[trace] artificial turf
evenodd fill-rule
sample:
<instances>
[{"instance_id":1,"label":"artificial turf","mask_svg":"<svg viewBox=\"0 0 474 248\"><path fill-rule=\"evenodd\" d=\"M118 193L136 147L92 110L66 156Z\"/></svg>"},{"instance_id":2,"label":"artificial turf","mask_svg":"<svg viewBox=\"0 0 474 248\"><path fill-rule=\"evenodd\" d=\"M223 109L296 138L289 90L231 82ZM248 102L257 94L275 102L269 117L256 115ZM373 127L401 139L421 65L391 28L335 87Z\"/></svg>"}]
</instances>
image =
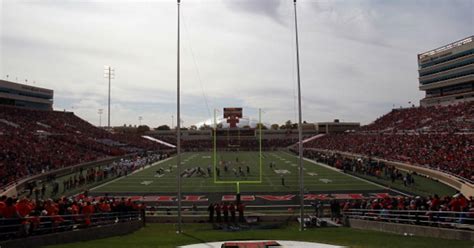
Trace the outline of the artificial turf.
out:
<instances>
[{"instance_id":1,"label":"artificial turf","mask_svg":"<svg viewBox=\"0 0 474 248\"><path fill-rule=\"evenodd\" d=\"M122 236L91 241L49 246L52 248L73 248L77 247L86 248L105 248L103 247L126 248L133 247L140 248L155 247L164 248L206 242L217 241L240 240L286 240L305 241L347 246L350 247L370 247L383 248L400 247L406 248L415 247L427 247L431 248L438 247L473 247L474 242L468 241L450 240L424 237L410 236L406 236L373 231L361 230L349 228L328 228L310 229L300 232L297 225L293 224L279 229L263 230L256 230L233 232L227 232L219 230L213 230L210 224L185 224L183 228L184 233L180 234L176 234L174 224L147 224L147 226L131 234Z\"/></svg>"},{"instance_id":2,"label":"artificial turf","mask_svg":"<svg viewBox=\"0 0 474 248\"><path fill-rule=\"evenodd\" d=\"M262 152L261 171L260 170L259 152L217 152L216 157L216 166L220 168L220 177L214 178L214 174L209 177L201 176L186 177L182 179L182 192L236 192L236 184L231 182L240 181L240 192L289 192L298 190L298 161L296 156L282 151L277 152ZM173 158L132 174L91 190L96 193L151 193L155 192L164 193L176 192L177 185L176 166L176 157ZM378 186L309 161L304 161L304 186L307 191L324 192L355 192L359 191L384 190ZM182 158L182 170L200 167L207 172L208 167L214 168L214 155L210 152L196 152L192 153L183 153ZM233 169L238 170L239 165L245 173L245 176L235 176ZM219 165L220 161L226 161L230 164L227 172L224 171L223 165ZM161 167L166 172L160 177L156 173ZM277 166L270 169L270 162L274 162ZM250 166L250 174L246 174L246 166ZM281 185L283 176L286 185Z\"/></svg>"},{"instance_id":3,"label":"artificial turf","mask_svg":"<svg viewBox=\"0 0 474 248\"><path fill-rule=\"evenodd\" d=\"M412 175L415 181L415 183L411 185L405 186L402 180L397 180L393 183L389 177L380 176L382 177L369 176L358 173L357 172L356 176L375 182L388 187L415 195L424 196L431 196L437 194L440 196L448 196L453 195L457 192L455 189L448 186L433 179L418 175Z\"/></svg>"}]
</instances>

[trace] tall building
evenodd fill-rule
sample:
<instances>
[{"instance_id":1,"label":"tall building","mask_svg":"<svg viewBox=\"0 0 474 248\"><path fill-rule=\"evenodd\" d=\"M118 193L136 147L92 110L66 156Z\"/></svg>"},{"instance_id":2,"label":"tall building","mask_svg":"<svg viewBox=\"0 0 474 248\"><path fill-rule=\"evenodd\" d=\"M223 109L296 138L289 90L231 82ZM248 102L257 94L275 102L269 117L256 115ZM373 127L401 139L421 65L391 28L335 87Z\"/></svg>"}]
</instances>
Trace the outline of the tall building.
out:
<instances>
[{"instance_id":1,"label":"tall building","mask_svg":"<svg viewBox=\"0 0 474 248\"><path fill-rule=\"evenodd\" d=\"M5 105L28 108L34 109L49 110L53 110L53 100L54 92L53 90L21 84L10 82L11 81L0 80L0 105Z\"/></svg>"},{"instance_id":2,"label":"tall building","mask_svg":"<svg viewBox=\"0 0 474 248\"><path fill-rule=\"evenodd\" d=\"M445 105L466 101L472 101L474 98L474 35L466 38L418 55L419 77L419 89L425 92L425 96L420 102L420 106Z\"/></svg>"}]
</instances>

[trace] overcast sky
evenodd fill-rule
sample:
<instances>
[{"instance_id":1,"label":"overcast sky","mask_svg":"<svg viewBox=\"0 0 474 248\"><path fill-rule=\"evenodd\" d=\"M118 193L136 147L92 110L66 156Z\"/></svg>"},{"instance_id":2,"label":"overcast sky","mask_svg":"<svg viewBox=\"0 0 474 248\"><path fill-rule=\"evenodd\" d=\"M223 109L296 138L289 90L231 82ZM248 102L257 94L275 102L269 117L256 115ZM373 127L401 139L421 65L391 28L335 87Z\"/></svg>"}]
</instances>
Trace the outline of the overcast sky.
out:
<instances>
[{"instance_id":1,"label":"overcast sky","mask_svg":"<svg viewBox=\"0 0 474 248\"><path fill-rule=\"evenodd\" d=\"M103 66L108 65L114 66L116 75L112 83L112 125L138 124L138 116L144 117L142 123L155 127L162 124L171 124L171 116L176 116L176 46L177 7L175 0L151 1L100 1L48 0L28 1L0 0L0 78L20 81L55 90L55 110L68 109L97 126L99 120L98 109L105 109L101 124L106 124L107 104L107 80L103 78ZM298 9L303 105L303 119L312 122L340 119L344 121L359 121L365 124L390 111L393 106L408 105L409 100L417 104L423 95L418 89L417 72L417 54L474 34L474 0L333 1L298 0ZM181 8L182 32L182 117L185 127L209 118L215 108L232 107L244 107L244 115L256 117L256 109L262 108L264 123L282 123L289 119L296 121L296 71L293 0L182 0Z\"/></svg>"}]
</instances>

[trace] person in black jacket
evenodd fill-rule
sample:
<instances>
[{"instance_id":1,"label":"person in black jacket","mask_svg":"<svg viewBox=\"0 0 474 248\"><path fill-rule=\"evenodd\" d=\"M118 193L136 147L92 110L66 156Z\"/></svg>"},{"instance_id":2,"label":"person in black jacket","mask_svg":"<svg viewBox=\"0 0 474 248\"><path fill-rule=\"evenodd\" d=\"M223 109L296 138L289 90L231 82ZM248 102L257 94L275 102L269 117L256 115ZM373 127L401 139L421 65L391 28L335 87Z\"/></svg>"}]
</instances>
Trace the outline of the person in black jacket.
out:
<instances>
[{"instance_id":1,"label":"person in black jacket","mask_svg":"<svg viewBox=\"0 0 474 248\"><path fill-rule=\"evenodd\" d=\"M216 203L215 206L216 216L216 220L219 224L221 221L221 208L220 204Z\"/></svg>"},{"instance_id":2,"label":"person in black jacket","mask_svg":"<svg viewBox=\"0 0 474 248\"><path fill-rule=\"evenodd\" d=\"M236 208L234 204L232 202L229 207L229 210L231 214L231 222L234 223L235 223L236 219L235 216L236 218Z\"/></svg>"},{"instance_id":3,"label":"person in black jacket","mask_svg":"<svg viewBox=\"0 0 474 248\"><path fill-rule=\"evenodd\" d=\"M212 223L214 222L214 205L215 204L211 203L208 208L209 216L209 222Z\"/></svg>"},{"instance_id":4,"label":"person in black jacket","mask_svg":"<svg viewBox=\"0 0 474 248\"><path fill-rule=\"evenodd\" d=\"M222 203L222 209L224 218L224 222L227 223L228 223L229 219L228 217L229 215L228 207L227 203Z\"/></svg>"}]
</instances>

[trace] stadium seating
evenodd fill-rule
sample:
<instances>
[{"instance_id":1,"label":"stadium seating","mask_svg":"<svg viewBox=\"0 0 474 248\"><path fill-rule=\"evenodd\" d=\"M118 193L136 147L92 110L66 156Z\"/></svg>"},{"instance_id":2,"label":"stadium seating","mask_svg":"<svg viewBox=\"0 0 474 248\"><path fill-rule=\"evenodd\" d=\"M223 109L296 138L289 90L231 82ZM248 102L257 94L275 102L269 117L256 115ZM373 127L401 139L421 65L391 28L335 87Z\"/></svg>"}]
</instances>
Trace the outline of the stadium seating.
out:
<instances>
[{"instance_id":1,"label":"stadium seating","mask_svg":"<svg viewBox=\"0 0 474 248\"><path fill-rule=\"evenodd\" d=\"M315 148L353 153L409 163L415 165L423 166L449 172L468 179L474 180L474 101L451 106L439 107L423 107L395 110L378 119L373 123L363 127L355 133L331 134L306 143L304 148Z\"/></svg>"},{"instance_id":2,"label":"stadium seating","mask_svg":"<svg viewBox=\"0 0 474 248\"><path fill-rule=\"evenodd\" d=\"M415 197L391 197L387 196L383 198L375 199L368 199L343 202L340 206L343 214L345 218L359 219L374 221L392 222L413 225L421 225L448 228L471 228L474 221L474 215L473 200L471 196L468 200L461 194L457 194L453 196L448 196L440 197L436 194L432 196L422 197L419 196Z\"/></svg>"},{"instance_id":3,"label":"stadium seating","mask_svg":"<svg viewBox=\"0 0 474 248\"><path fill-rule=\"evenodd\" d=\"M361 131L374 131L379 132L383 131L387 132L406 131L441 132L474 132L474 102L468 102L455 105L444 106L419 107L400 109L394 109L387 114L379 118L369 125L361 127Z\"/></svg>"},{"instance_id":4,"label":"stadium seating","mask_svg":"<svg viewBox=\"0 0 474 248\"><path fill-rule=\"evenodd\" d=\"M457 194L454 196L448 196L440 197L436 195L423 197L419 196L415 197L390 197L388 196L382 199L373 199L355 200L343 202L342 205L343 210L348 209L380 209L403 210L420 210L443 211L447 211L464 212L473 211L472 206L472 199L466 199L462 194Z\"/></svg>"},{"instance_id":5,"label":"stadium seating","mask_svg":"<svg viewBox=\"0 0 474 248\"><path fill-rule=\"evenodd\" d=\"M144 139L136 135L112 134L94 126L71 113L65 112L33 110L0 106L0 187L19 179L46 171L65 167L110 156L116 156L144 150L158 150L163 148L160 144Z\"/></svg>"},{"instance_id":6,"label":"stadium seating","mask_svg":"<svg viewBox=\"0 0 474 248\"><path fill-rule=\"evenodd\" d=\"M129 198L117 198L105 197L95 198L87 197L87 195L82 194L75 197L63 198L55 200L32 200L25 198L19 199L2 196L0 199L0 240L5 240L17 238L23 238L33 235L39 235L56 232L69 231L90 227L112 225L118 222L129 222L132 220L139 219L142 213L143 205L133 201Z\"/></svg>"},{"instance_id":7,"label":"stadium seating","mask_svg":"<svg viewBox=\"0 0 474 248\"><path fill-rule=\"evenodd\" d=\"M241 139L235 138L229 140L225 139L218 140L216 143L217 148L229 148L233 145L241 149L248 150L259 150L259 141L257 138L245 139ZM201 150L212 149L214 145L214 141L209 138L204 140L183 140L181 145L184 149L195 150ZM262 139L262 149L266 150L276 148L280 148L290 146L298 141L295 139Z\"/></svg>"}]
</instances>

